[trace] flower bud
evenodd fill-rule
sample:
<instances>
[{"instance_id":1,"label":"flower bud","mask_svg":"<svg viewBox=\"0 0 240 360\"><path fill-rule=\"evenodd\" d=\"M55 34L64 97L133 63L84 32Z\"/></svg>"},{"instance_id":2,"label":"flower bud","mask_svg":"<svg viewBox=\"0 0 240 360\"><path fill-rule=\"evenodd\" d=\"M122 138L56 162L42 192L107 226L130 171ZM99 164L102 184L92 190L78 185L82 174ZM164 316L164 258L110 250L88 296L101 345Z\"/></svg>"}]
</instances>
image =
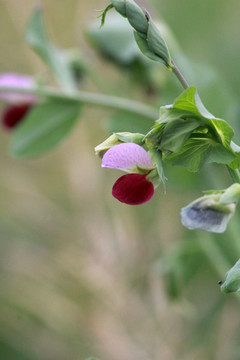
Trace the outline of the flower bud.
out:
<instances>
[{"instance_id":1,"label":"flower bud","mask_svg":"<svg viewBox=\"0 0 240 360\"><path fill-rule=\"evenodd\" d=\"M209 195L206 195L196 200L181 210L181 220L183 225L189 229L199 229L204 230L209 232L222 233L225 231L228 223L234 213L236 206L234 202L227 203L223 203L220 201L222 194L213 194Z\"/></svg>"},{"instance_id":2,"label":"flower bud","mask_svg":"<svg viewBox=\"0 0 240 360\"><path fill-rule=\"evenodd\" d=\"M233 267L227 272L225 281L221 286L221 291L225 293L229 293L236 292L240 291L240 258Z\"/></svg>"}]
</instances>

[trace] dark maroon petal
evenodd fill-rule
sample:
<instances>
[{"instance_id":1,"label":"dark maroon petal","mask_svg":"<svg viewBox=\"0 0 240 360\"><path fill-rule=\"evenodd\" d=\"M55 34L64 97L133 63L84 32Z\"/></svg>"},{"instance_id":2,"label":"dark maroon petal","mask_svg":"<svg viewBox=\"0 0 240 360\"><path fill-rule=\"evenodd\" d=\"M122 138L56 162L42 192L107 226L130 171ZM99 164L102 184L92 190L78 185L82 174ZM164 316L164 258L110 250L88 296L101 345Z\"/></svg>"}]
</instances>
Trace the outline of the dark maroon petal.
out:
<instances>
[{"instance_id":1,"label":"dark maroon petal","mask_svg":"<svg viewBox=\"0 0 240 360\"><path fill-rule=\"evenodd\" d=\"M150 200L154 194L154 188L153 183L147 180L146 175L136 174L128 174L122 176L117 180L113 186L112 191L112 195L121 202L131 205L139 205L144 203Z\"/></svg>"},{"instance_id":2,"label":"dark maroon petal","mask_svg":"<svg viewBox=\"0 0 240 360\"><path fill-rule=\"evenodd\" d=\"M12 105L8 107L3 111L1 121L4 127L10 130L11 129L15 127L25 116L31 108L32 106L33 105L25 104L23 105Z\"/></svg>"}]
</instances>

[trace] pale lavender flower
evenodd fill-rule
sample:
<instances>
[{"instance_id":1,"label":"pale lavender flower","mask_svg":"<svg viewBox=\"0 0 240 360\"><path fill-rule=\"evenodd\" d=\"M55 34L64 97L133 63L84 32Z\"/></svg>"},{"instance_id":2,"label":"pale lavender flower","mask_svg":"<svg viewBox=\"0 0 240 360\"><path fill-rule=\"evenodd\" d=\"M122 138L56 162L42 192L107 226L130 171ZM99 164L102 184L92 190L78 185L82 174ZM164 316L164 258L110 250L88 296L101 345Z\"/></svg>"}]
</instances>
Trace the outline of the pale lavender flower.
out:
<instances>
[{"instance_id":1,"label":"pale lavender flower","mask_svg":"<svg viewBox=\"0 0 240 360\"><path fill-rule=\"evenodd\" d=\"M10 86L22 88L27 89L32 89L35 87L35 83L34 79L30 76L14 73L4 73L0 74L0 86ZM19 104L17 105L24 103L24 104L36 102L38 98L34 95L30 94L23 94L15 92L0 92L0 99L2 99L11 104Z\"/></svg>"},{"instance_id":2,"label":"pale lavender flower","mask_svg":"<svg viewBox=\"0 0 240 360\"><path fill-rule=\"evenodd\" d=\"M150 200L154 194L154 184L149 180L148 176L154 168L152 161L148 153L141 146L134 143L123 143L111 147L104 155L102 161L102 167L107 168L111 168L125 171L131 173L122 176L114 183L112 190L112 195L121 202L131 205L137 205L142 204Z\"/></svg>"}]
</instances>

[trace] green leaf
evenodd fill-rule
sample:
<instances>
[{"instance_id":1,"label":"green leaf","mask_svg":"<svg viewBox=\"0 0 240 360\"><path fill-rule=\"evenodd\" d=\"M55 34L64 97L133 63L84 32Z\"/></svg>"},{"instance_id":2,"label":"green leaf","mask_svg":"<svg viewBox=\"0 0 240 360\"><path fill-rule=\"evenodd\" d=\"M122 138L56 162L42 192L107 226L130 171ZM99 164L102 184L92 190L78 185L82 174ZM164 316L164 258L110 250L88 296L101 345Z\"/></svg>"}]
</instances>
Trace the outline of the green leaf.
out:
<instances>
[{"instance_id":1,"label":"green leaf","mask_svg":"<svg viewBox=\"0 0 240 360\"><path fill-rule=\"evenodd\" d=\"M176 100L173 106L173 108L187 111L203 121L204 123L212 128L216 137L224 146L229 149L231 140L234 134L234 132L230 125L225 121L221 119L215 117L210 113L207 110L204 106L197 92L195 87L190 87L181 94Z\"/></svg>"},{"instance_id":2,"label":"green leaf","mask_svg":"<svg viewBox=\"0 0 240 360\"><path fill-rule=\"evenodd\" d=\"M193 130L195 130L198 126L199 128L199 121L192 119L184 119L180 118L180 119L173 120L167 123L164 129L160 144L161 149L172 151L172 152L176 152L180 150L186 141L190 136Z\"/></svg>"},{"instance_id":3,"label":"green leaf","mask_svg":"<svg viewBox=\"0 0 240 360\"><path fill-rule=\"evenodd\" d=\"M218 163L227 164L231 162L235 157L233 153L227 149L222 145L210 138L189 138L185 144L179 152L170 154L170 155L166 154L164 160L172 165L177 165L186 167L189 171L196 172L200 170L204 163L209 163L214 162Z\"/></svg>"},{"instance_id":4,"label":"green leaf","mask_svg":"<svg viewBox=\"0 0 240 360\"><path fill-rule=\"evenodd\" d=\"M10 150L13 155L20 157L32 157L40 155L54 148L68 134L75 124L77 122L80 108L78 103L70 101L50 101L34 107L32 111L28 114L22 123L17 127L15 132L14 132L10 146Z\"/></svg>"},{"instance_id":5,"label":"green leaf","mask_svg":"<svg viewBox=\"0 0 240 360\"><path fill-rule=\"evenodd\" d=\"M36 7L34 11L30 17L27 24L25 32L25 36L27 44L37 53L48 66L52 72L61 87L68 92L70 92L76 89L76 86L73 78L72 73L67 60L63 52L54 46L50 41L44 23L42 10L40 7Z\"/></svg>"},{"instance_id":6,"label":"green leaf","mask_svg":"<svg viewBox=\"0 0 240 360\"><path fill-rule=\"evenodd\" d=\"M239 292L240 290L240 258L236 263L226 274L226 278L225 282L221 285L221 291L225 293Z\"/></svg>"}]
</instances>

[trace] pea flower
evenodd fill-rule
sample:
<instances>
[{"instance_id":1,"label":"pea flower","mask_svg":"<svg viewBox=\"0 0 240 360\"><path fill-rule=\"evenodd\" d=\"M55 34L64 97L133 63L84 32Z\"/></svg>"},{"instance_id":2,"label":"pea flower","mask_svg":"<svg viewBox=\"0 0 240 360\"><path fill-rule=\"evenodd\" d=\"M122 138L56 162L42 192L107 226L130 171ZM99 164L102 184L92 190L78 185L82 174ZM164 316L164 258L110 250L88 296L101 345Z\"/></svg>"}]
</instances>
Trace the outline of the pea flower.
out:
<instances>
[{"instance_id":1,"label":"pea flower","mask_svg":"<svg viewBox=\"0 0 240 360\"><path fill-rule=\"evenodd\" d=\"M204 230L209 232L222 233L226 230L228 223L235 211L236 203L231 201L227 202L221 200L224 194L213 194L209 195L206 195L194 201L187 206L181 210L181 220L183 225L189 229L197 229Z\"/></svg>"},{"instance_id":2,"label":"pea flower","mask_svg":"<svg viewBox=\"0 0 240 360\"><path fill-rule=\"evenodd\" d=\"M131 205L140 205L150 200L154 194L154 185L158 185L158 177L153 163L147 151L139 145L134 143L122 143L112 147L103 155L102 162L102 168L111 168L121 170L129 173L122 176L114 183L112 190L112 195L121 202Z\"/></svg>"},{"instance_id":3,"label":"pea flower","mask_svg":"<svg viewBox=\"0 0 240 360\"><path fill-rule=\"evenodd\" d=\"M11 92L0 92L0 99L4 100L8 105L4 109L1 116L1 120L2 124L5 128L9 130L13 129L16 125L20 123L32 107L37 101L37 96L30 94L26 94ZM4 73L0 75L0 86L12 86L19 87L25 89L30 89L35 87L35 83L32 77L15 73Z\"/></svg>"}]
</instances>

